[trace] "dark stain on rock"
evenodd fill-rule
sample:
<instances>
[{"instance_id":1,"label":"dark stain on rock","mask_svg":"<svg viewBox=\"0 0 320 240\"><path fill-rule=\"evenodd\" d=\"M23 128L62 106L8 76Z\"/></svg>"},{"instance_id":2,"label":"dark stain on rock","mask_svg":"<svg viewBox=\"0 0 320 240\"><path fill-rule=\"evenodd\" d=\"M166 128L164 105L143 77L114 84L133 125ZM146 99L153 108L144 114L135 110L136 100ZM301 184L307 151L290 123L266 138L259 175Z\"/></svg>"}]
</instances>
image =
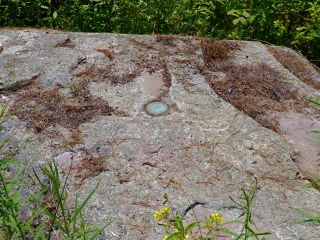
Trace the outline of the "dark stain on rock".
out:
<instances>
[{"instance_id":1,"label":"dark stain on rock","mask_svg":"<svg viewBox=\"0 0 320 240\"><path fill-rule=\"evenodd\" d=\"M27 87L28 86L33 84L40 75L40 73L26 79L20 80L6 87L3 87L1 88L4 84L1 82L0 81L0 92L2 91L6 91L15 92L19 90Z\"/></svg>"},{"instance_id":2,"label":"dark stain on rock","mask_svg":"<svg viewBox=\"0 0 320 240\"><path fill-rule=\"evenodd\" d=\"M75 44L71 42L70 38L67 38L66 40L60 43L55 44L54 47L62 47L73 48L71 49L75 48L76 45Z\"/></svg>"}]
</instances>

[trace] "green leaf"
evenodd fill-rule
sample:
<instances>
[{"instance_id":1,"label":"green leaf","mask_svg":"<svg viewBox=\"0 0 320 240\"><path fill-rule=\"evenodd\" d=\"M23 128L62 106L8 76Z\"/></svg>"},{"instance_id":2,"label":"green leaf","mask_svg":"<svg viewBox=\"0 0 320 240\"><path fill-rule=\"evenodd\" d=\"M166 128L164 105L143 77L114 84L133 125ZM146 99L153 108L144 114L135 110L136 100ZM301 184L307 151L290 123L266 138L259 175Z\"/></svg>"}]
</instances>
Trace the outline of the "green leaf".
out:
<instances>
[{"instance_id":1,"label":"green leaf","mask_svg":"<svg viewBox=\"0 0 320 240\"><path fill-rule=\"evenodd\" d=\"M244 17L240 17L240 20L243 25L247 25L247 21Z\"/></svg>"},{"instance_id":2,"label":"green leaf","mask_svg":"<svg viewBox=\"0 0 320 240\"><path fill-rule=\"evenodd\" d=\"M310 131L309 133L320 133L320 130L312 130L314 131Z\"/></svg>"},{"instance_id":3,"label":"green leaf","mask_svg":"<svg viewBox=\"0 0 320 240\"><path fill-rule=\"evenodd\" d=\"M235 10L233 9L227 12L227 15L231 15L234 14Z\"/></svg>"},{"instance_id":4,"label":"green leaf","mask_svg":"<svg viewBox=\"0 0 320 240\"><path fill-rule=\"evenodd\" d=\"M19 203L20 196L21 194L22 188L20 187L17 191L13 192L10 197L14 203Z\"/></svg>"},{"instance_id":5,"label":"green leaf","mask_svg":"<svg viewBox=\"0 0 320 240\"><path fill-rule=\"evenodd\" d=\"M54 11L53 16L54 19L56 19L58 15L56 11Z\"/></svg>"},{"instance_id":6,"label":"green leaf","mask_svg":"<svg viewBox=\"0 0 320 240\"><path fill-rule=\"evenodd\" d=\"M246 208L244 207L246 206L242 205L236 201L231 197L229 195L230 200L240 207L242 208L240 209Z\"/></svg>"},{"instance_id":7,"label":"green leaf","mask_svg":"<svg viewBox=\"0 0 320 240\"><path fill-rule=\"evenodd\" d=\"M242 14L244 17L248 18L250 15L245 9Z\"/></svg>"},{"instance_id":8,"label":"green leaf","mask_svg":"<svg viewBox=\"0 0 320 240\"><path fill-rule=\"evenodd\" d=\"M177 240L181 238L182 237L184 236L179 232L177 232L169 236L166 240Z\"/></svg>"},{"instance_id":9,"label":"green leaf","mask_svg":"<svg viewBox=\"0 0 320 240\"><path fill-rule=\"evenodd\" d=\"M196 227L201 223L199 222L195 222L193 223L192 223L186 227L185 232L187 233L192 229Z\"/></svg>"},{"instance_id":10,"label":"green leaf","mask_svg":"<svg viewBox=\"0 0 320 240\"><path fill-rule=\"evenodd\" d=\"M273 234L270 232L264 232L260 233L253 233L257 236L268 235Z\"/></svg>"},{"instance_id":11,"label":"green leaf","mask_svg":"<svg viewBox=\"0 0 320 240\"><path fill-rule=\"evenodd\" d=\"M251 23L255 20L256 16L257 15L251 15L249 18L249 23Z\"/></svg>"},{"instance_id":12,"label":"green leaf","mask_svg":"<svg viewBox=\"0 0 320 240\"><path fill-rule=\"evenodd\" d=\"M86 198L84 202L81 204L80 208L74 209L74 215L71 220L74 221L76 220L77 216L82 210L87 203L90 199L98 187L99 184L98 183L93 191L91 191L91 192Z\"/></svg>"},{"instance_id":13,"label":"green leaf","mask_svg":"<svg viewBox=\"0 0 320 240\"><path fill-rule=\"evenodd\" d=\"M44 213L58 226L58 228L64 232L66 232L66 231L57 219L55 215L53 215L50 211L49 212L47 208L46 210L46 207L42 205L38 199L34 198L34 200L40 208L42 208Z\"/></svg>"},{"instance_id":14,"label":"green leaf","mask_svg":"<svg viewBox=\"0 0 320 240\"><path fill-rule=\"evenodd\" d=\"M45 226L46 226L46 222L44 221L41 226L36 232L36 235L34 236L34 240L43 239L47 239L42 233Z\"/></svg>"},{"instance_id":15,"label":"green leaf","mask_svg":"<svg viewBox=\"0 0 320 240\"><path fill-rule=\"evenodd\" d=\"M7 186L7 190L9 193L13 184L16 184L17 180L22 173L25 169L27 166L27 164L25 164L16 174L10 183L5 186L6 188Z\"/></svg>"},{"instance_id":16,"label":"green leaf","mask_svg":"<svg viewBox=\"0 0 320 240\"><path fill-rule=\"evenodd\" d=\"M316 144L320 145L320 141L312 140L313 139L304 138L307 140Z\"/></svg>"},{"instance_id":17,"label":"green leaf","mask_svg":"<svg viewBox=\"0 0 320 240\"><path fill-rule=\"evenodd\" d=\"M240 19L241 18L238 18L234 20L231 22L235 25L237 25L239 23Z\"/></svg>"},{"instance_id":18,"label":"green leaf","mask_svg":"<svg viewBox=\"0 0 320 240\"><path fill-rule=\"evenodd\" d=\"M185 234L185 230L183 225L182 218L178 216L175 221L176 229L177 227L178 231L184 235Z\"/></svg>"}]
</instances>

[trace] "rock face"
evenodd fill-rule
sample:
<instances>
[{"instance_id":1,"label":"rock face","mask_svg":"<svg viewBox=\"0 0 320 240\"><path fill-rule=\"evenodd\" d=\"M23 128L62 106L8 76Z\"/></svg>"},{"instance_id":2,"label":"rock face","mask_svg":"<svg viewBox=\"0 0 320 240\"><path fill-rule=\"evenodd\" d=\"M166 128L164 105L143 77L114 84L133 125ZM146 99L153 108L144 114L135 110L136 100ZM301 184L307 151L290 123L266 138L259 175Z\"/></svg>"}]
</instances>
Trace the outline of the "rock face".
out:
<instances>
[{"instance_id":1,"label":"rock face","mask_svg":"<svg viewBox=\"0 0 320 240\"><path fill-rule=\"evenodd\" d=\"M161 239L164 234L163 228L155 223L153 212L163 207L164 193L168 195L171 208L181 214L187 222L193 217L189 213L184 214L192 205L201 214L217 211L229 220L237 218L242 212L228 197L241 197L241 188L250 191L256 186L257 190L252 207L252 214L259 230L274 232L266 239L320 239L320 225L300 222L304 219L292 209L299 209L314 216L320 209L319 190L302 187L308 177L308 170L320 177L318 150L317 145L307 140L318 138L308 133L320 128L317 120L319 112L304 99L313 97L320 85L320 75L304 58L291 50L281 47L264 45L258 42L230 41L213 41L201 38L180 36L144 36L97 33L77 33L29 29L24 30L0 30L0 41L3 47L0 57L0 101L8 105L7 113L16 116L3 126L2 138L14 130L12 144L18 148L17 157L36 167L54 159L59 164L61 175L66 174L73 161L68 187L70 195L77 194L82 200L99 184L96 192L85 210L86 221L97 223L104 219L116 219L114 223L105 230L104 239ZM145 107L152 102L163 102L165 111L154 115L147 112Z\"/></svg>"}]
</instances>

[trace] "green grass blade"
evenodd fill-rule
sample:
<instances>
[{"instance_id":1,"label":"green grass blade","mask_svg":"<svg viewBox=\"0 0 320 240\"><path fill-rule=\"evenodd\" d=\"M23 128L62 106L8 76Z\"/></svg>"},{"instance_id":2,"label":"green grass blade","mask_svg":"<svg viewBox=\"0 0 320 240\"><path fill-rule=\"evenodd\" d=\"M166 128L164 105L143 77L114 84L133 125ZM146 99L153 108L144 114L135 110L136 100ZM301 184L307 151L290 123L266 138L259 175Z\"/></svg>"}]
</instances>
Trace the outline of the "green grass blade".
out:
<instances>
[{"instance_id":1,"label":"green grass blade","mask_svg":"<svg viewBox=\"0 0 320 240\"><path fill-rule=\"evenodd\" d=\"M314 131L310 131L310 133L320 133L320 130L312 130Z\"/></svg>"},{"instance_id":2,"label":"green grass blade","mask_svg":"<svg viewBox=\"0 0 320 240\"><path fill-rule=\"evenodd\" d=\"M44 228L46 224L46 222L43 222L41 226L37 231L35 237L34 235L34 240L39 240L37 239L46 240L48 239L42 234Z\"/></svg>"},{"instance_id":3,"label":"green grass blade","mask_svg":"<svg viewBox=\"0 0 320 240\"><path fill-rule=\"evenodd\" d=\"M114 218L113 220L112 220L96 231L96 233L89 239L91 240L95 240L100 233L107 227L112 224L115 220Z\"/></svg>"},{"instance_id":4,"label":"green grass blade","mask_svg":"<svg viewBox=\"0 0 320 240\"><path fill-rule=\"evenodd\" d=\"M304 138L307 140L316 144L320 145L320 141L312 140L313 139Z\"/></svg>"},{"instance_id":5,"label":"green grass blade","mask_svg":"<svg viewBox=\"0 0 320 240\"><path fill-rule=\"evenodd\" d=\"M43 211L54 223L55 224L56 224L58 228L64 232L65 232L65 231L64 227L60 224L55 215L52 214L46 207L42 205L38 199L34 198L33 200L36 202L39 207L43 209Z\"/></svg>"},{"instance_id":6,"label":"green grass blade","mask_svg":"<svg viewBox=\"0 0 320 240\"><path fill-rule=\"evenodd\" d=\"M309 173L310 177L313 179L314 183L316 183L320 188L320 179L318 179L315 175L310 172Z\"/></svg>"},{"instance_id":7,"label":"green grass blade","mask_svg":"<svg viewBox=\"0 0 320 240\"><path fill-rule=\"evenodd\" d=\"M43 184L38 175L32 166L32 170L36 178L36 179L40 185L43 189L44 189L48 188Z\"/></svg>"},{"instance_id":8,"label":"green grass blade","mask_svg":"<svg viewBox=\"0 0 320 240\"><path fill-rule=\"evenodd\" d=\"M273 233L270 232L264 232L260 233L255 233L256 236L269 235Z\"/></svg>"},{"instance_id":9,"label":"green grass blade","mask_svg":"<svg viewBox=\"0 0 320 240\"><path fill-rule=\"evenodd\" d=\"M306 218L308 219L304 221L313 221L319 223L320 223L320 215L317 216L319 217L315 217L301 211L297 209L294 209L295 211Z\"/></svg>"},{"instance_id":10,"label":"green grass blade","mask_svg":"<svg viewBox=\"0 0 320 240\"><path fill-rule=\"evenodd\" d=\"M237 205L241 207L241 209L245 208L246 207L242 205L236 201L231 197L229 195L230 200L236 204Z\"/></svg>"},{"instance_id":11,"label":"green grass blade","mask_svg":"<svg viewBox=\"0 0 320 240\"><path fill-rule=\"evenodd\" d=\"M13 181L11 181L5 186L8 192L10 192L13 185L13 183L14 185L16 181L17 183L17 180L20 176L27 166L27 164L25 164L15 175L12 180Z\"/></svg>"},{"instance_id":12,"label":"green grass blade","mask_svg":"<svg viewBox=\"0 0 320 240\"><path fill-rule=\"evenodd\" d=\"M316 105L316 106L320 106L320 102L318 102L308 98L306 98L306 100Z\"/></svg>"},{"instance_id":13,"label":"green grass blade","mask_svg":"<svg viewBox=\"0 0 320 240\"><path fill-rule=\"evenodd\" d=\"M35 198L41 195L47 191L47 189L43 189L43 190L39 192L29 196L26 198L20 201L21 204L34 199Z\"/></svg>"},{"instance_id":14,"label":"green grass blade","mask_svg":"<svg viewBox=\"0 0 320 240\"><path fill-rule=\"evenodd\" d=\"M92 196L95 192L98 187L99 184L97 184L97 185L93 191L91 191L91 192L86 198L79 208L78 209L74 209L74 216L72 217L72 221L75 221L78 215L82 210L84 207L88 202Z\"/></svg>"},{"instance_id":15,"label":"green grass blade","mask_svg":"<svg viewBox=\"0 0 320 240\"><path fill-rule=\"evenodd\" d=\"M39 210L30 217L26 222L26 224L28 224L32 223L33 220L43 213L44 209L42 208ZM33 210L32 208L31 210Z\"/></svg>"}]
</instances>

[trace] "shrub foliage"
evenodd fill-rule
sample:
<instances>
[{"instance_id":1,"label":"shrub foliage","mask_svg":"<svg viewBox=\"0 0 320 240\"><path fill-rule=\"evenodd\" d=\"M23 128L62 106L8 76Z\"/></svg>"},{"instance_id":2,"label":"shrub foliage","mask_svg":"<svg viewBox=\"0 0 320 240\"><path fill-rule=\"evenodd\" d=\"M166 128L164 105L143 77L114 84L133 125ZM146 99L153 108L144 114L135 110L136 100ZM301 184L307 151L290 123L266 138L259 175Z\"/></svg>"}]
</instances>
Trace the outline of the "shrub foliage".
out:
<instances>
[{"instance_id":1,"label":"shrub foliage","mask_svg":"<svg viewBox=\"0 0 320 240\"><path fill-rule=\"evenodd\" d=\"M0 0L0 26L19 27L42 27L87 32L109 32L122 33L145 34L157 33L162 34L183 34L203 36L207 36L218 39L237 39L250 40L254 39L280 45L288 46L300 51L312 61L319 65L320 43L320 0L307 1L299 0L188 0L62 0Z\"/></svg>"}]
</instances>

